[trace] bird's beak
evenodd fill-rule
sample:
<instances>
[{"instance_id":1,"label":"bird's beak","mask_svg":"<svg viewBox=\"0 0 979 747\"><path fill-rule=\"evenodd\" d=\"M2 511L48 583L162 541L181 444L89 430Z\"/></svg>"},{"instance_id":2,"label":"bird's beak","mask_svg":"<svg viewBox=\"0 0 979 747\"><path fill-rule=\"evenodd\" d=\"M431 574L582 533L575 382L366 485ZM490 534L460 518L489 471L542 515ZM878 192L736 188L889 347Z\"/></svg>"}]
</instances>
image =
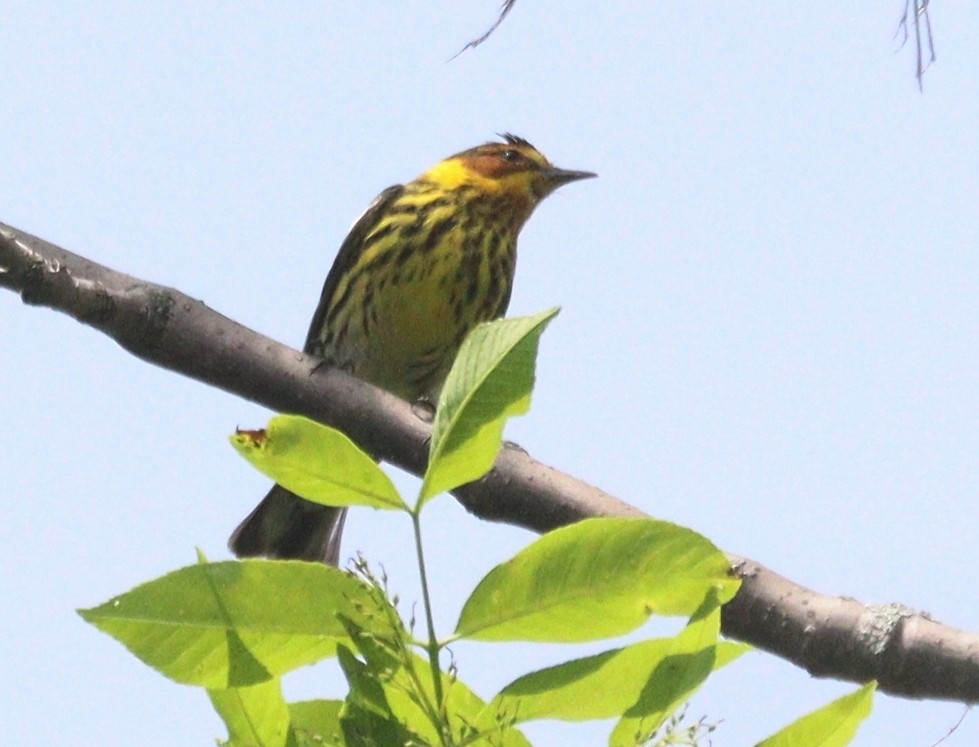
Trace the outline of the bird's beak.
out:
<instances>
[{"instance_id":1,"label":"bird's beak","mask_svg":"<svg viewBox=\"0 0 979 747\"><path fill-rule=\"evenodd\" d=\"M554 167L549 167L540 171L540 178L537 184L538 200L550 194L563 185L574 181L596 177L597 174L585 171L567 170Z\"/></svg>"},{"instance_id":2,"label":"bird's beak","mask_svg":"<svg viewBox=\"0 0 979 747\"><path fill-rule=\"evenodd\" d=\"M596 173L584 171L570 170L561 169L556 167L551 167L543 171L543 175L547 184L551 189L555 189L563 185L574 181L597 177Z\"/></svg>"}]
</instances>

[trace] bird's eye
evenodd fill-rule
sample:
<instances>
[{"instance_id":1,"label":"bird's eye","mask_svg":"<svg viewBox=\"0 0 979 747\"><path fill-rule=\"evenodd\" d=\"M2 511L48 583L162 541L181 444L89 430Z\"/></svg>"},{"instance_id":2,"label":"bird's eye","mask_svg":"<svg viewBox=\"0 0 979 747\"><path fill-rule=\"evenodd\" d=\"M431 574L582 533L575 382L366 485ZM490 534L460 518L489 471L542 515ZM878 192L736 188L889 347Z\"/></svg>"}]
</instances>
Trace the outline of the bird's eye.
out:
<instances>
[{"instance_id":1,"label":"bird's eye","mask_svg":"<svg viewBox=\"0 0 979 747\"><path fill-rule=\"evenodd\" d=\"M506 150L501 153L501 157L506 161L511 162L516 162L522 159L522 154L515 150Z\"/></svg>"}]
</instances>

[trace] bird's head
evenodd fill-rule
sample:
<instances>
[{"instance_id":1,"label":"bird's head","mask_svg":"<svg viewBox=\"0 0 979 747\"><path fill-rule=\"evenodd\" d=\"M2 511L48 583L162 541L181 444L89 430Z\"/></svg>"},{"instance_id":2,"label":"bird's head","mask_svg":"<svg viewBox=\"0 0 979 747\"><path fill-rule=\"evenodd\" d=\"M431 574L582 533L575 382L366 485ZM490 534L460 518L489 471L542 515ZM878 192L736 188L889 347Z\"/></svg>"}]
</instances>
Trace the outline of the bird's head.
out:
<instances>
[{"instance_id":1,"label":"bird's head","mask_svg":"<svg viewBox=\"0 0 979 747\"><path fill-rule=\"evenodd\" d=\"M527 216L542 199L564 184L578 180L595 177L596 173L556 168L545 156L526 140L511 134L502 134L503 142L486 143L451 156L433 167L424 177L447 189L474 189L490 197L497 197L508 202L522 204Z\"/></svg>"}]
</instances>

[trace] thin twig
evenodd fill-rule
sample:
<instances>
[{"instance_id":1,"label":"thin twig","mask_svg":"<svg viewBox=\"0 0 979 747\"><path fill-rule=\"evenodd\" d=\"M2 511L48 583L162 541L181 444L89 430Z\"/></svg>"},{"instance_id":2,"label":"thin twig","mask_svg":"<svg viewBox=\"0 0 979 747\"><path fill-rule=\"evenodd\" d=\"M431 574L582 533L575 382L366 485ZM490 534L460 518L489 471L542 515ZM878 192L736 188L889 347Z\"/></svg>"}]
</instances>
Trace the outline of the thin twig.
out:
<instances>
[{"instance_id":1,"label":"thin twig","mask_svg":"<svg viewBox=\"0 0 979 747\"><path fill-rule=\"evenodd\" d=\"M894 37L903 31L903 37L899 45L898 50L904 47L909 38L908 25L909 16L913 19L916 53L916 76L920 92L923 92L923 76L925 72L936 60L936 56L929 14L930 0L905 0L904 10ZM921 23L923 17L930 56L927 65L923 61L922 46Z\"/></svg>"},{"instance_id":2,"label":"thin twig","mask_svg":"<svg viewBox=\"0 0 979 747\"><path fill-rule=\"evenodd\" d=\"M481 36L469 42L449 60L454 59L467 50L478 46L485 42L489 37L501 24L515 4L517 0L504 0L499 16L492 26Z\"/></svg>"}]
</instances>

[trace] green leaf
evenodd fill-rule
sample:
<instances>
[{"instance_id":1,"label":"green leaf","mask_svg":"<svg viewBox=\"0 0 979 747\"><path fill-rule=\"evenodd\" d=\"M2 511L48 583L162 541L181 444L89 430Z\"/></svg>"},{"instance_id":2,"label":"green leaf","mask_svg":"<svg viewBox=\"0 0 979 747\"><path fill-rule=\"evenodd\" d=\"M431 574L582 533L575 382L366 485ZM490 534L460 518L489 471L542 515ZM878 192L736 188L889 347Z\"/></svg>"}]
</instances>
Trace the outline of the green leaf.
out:
<instances>
[{"instance_id":1,"label":"green leaf","mask_svg":"<svg viewBox=\"0 0 979 747\"><path fill-rule=\"evenodd\" d=\"M354 621L347 621L351 640L361 658L356 658L343 645L339 650L339 660L351 686L347 712L351 725L358 724L357 730L347 728L348 742L352 734L369 735L379 744L407 744L411 737L413 744L456 744L477 747L530 747L523 735L513 727L512 721L501 723L479 698L457 676L439 672L444 698L444 708L440 710L437 704L436 689L430 662L413 651L409 634L400 623L391 627L387 633L363 631ZM445 739L445 730L451 731L451 739ZM406 734L398 734L397 729L404 729Z\"/></svg>"},{"instance_id":2,"label":"green leaf","mask_svg":"<svg viewBox=\"0 0 979 747\"><path fill-rule=\"evenodd\" d=\"M280 679L274 678L260 684L246 687L208 690L208 694L215 709L226 725L229 735L226 745L230 747L288 747L290 721L289 710L282 696Z\"/></svg>"},{"instance_id":3,"label":"green leaf","mask_svg":"<svg viewBox=\"0 0 979 747\"><path fill-rule=\"evenodd\" d=\"M731 641L721 640L716 647L714 671L721 669L740 657L745 654L755 650L752 645L745 643L739 643Z\"/></svg>"},{"instance_id":4,"label":"green leaf","mask_svg":"<svg viewBox=\"0 0 979 747\"><path fill-rule=\"evenodd\" d=\"M449 743L470 745L474 747L531 747L529 743L520 731L513 727L512 719L501 720L497 718L498 709L488 705L457 677L451 677L442 672L442 683L445 696L445 710L452 739ZM394 718L423 740L422 744L444 744L439 728L433 723L431 705L436 702L434 683L429 661L409 651L403 666L387 671L379 678L386 702Z\"/></svg>"},{"instance_id":5,"label":"green leaf","mask_svg":"<svg viewBox=\"0 0 979 747\"><path fill-rule=\"evenodd\" d=\"M381 684L381 673L357 659L345 645L339 645L338 650L338 660L348 682L350 689L345 705L341 713L341 725L346 744L352 747L373 747L377 745L388 745L427 744L416 735L412 733L404 720L398 718L389 706L384 689Z\"/></svg>"},{"instance_id":6,"label":"green leaf","mask_svg":"<svg viewBox=\"0 0 979 747\"><path fill-rule=\"evenodd\" d=\"M732 597L739 586L724 555L706 539L690 530L667 522L644 519L598 518L585 520L544 535L513 558L493 569L479 584L465 604L456 627L456 636L482 640L514 640L571 642L586 641L623 634L641 625L651 614L692 615L710 590L716 589L721 604Z\"/></svg>"},{"instance_id":7,"label":"green leaf","mask_svg":"<svg viewBox=\"0 0 979 747\"><path fill-rule=\"evenodd\" d=\"M434 420L428 467L420 493L420 502L480 478L492 467L500 447L503 427L507 418L525 413L529 409L539 338L545 327L559 310L555 308L533 316L498 320L477 326L465 340L443 387Z\"/></svg>"},{"instance_id":8,"label":"green leaf","mask_svg":"<svg viewBox=\"0 0 979 747\"><path fill-rule=\"evenodd\" d=\"M300 416L279 414L271 419L266 429L257 431L239 430L229 438L235 449L256 468L292 492L308 500L328 506L345 506L360 505L383 509L408 509L388 476L370 457L341 432Z\"/></svg>"},{"instance_id":9,"label":"green leaf","mask_svg":"<svg viewBox=\"0 0 979 747\"><path fill-rule=\"evenodd\" d=\"M850 744L862 722L869 716L872 708L873 695L876 689L876 682L870 682L851 694L842 697L817 710L802 717L767 739L759 743L756 747L841 747Z\"/></svg>"},{"instance_id":10,"label":"green leaf","mask_svg":"<svg viewBox=\"0 0 979 747\"><path fill-rule=\"evenodd\" d=\"M610 735L609 747L631 747L637 743L637 733L644 741L659 729L665 720L695 693L711 673L732 661L751 648L747 645L718 641L720 630L720 609L713 591L685 629L670 641L670 648L641 689L636 700L627 708Z\"/></svg>"},{"instance_id":11,"label":"green leaf","mask_svg":"<svg viewBox=\"0 0 979 747\"><path fill-rule=\"evenodd\" d=\"M320 564L291 561L243 560L189 566L142 585L95 608L78 611L84 619L120 641L141 660L177 682L219 689L255 684L334 654L337 640L348 637L338 614L357 621L368 631L378 624L360 612L372 603L371 590L348 573Z\"/></svg>"},{"instance_id":12,"label":"green leaf","mask_svg":"<svg viewBox=\"0 0 979 747\"><path fill-rule=\"evenodd\" d=\"M341 714L344 702L339 700L312 700L290 703L288 707L296 747L345 747L346 743L343 737L340 724Z\"/></svg>"},{"instance_id":13,"label":"green leaf","mask_svg":"<svg viewBox=\"0 0 979 747\"><path fill-rule=\"evenodd\" d=\"M732 652L726 651L719 657L719 612L716 608L703 619L693 621L676 637L650 640L564 663L523 676L504 688L492 703L502 712L521 721L545 718L552 718L572 721L610 718L625 713L629 716L649 716L663 710L667 715L674 710L673 703L688 696L711 671L733 660ZM736 646L741 652L747 647Z\"/></svg>"}]
</instances>

